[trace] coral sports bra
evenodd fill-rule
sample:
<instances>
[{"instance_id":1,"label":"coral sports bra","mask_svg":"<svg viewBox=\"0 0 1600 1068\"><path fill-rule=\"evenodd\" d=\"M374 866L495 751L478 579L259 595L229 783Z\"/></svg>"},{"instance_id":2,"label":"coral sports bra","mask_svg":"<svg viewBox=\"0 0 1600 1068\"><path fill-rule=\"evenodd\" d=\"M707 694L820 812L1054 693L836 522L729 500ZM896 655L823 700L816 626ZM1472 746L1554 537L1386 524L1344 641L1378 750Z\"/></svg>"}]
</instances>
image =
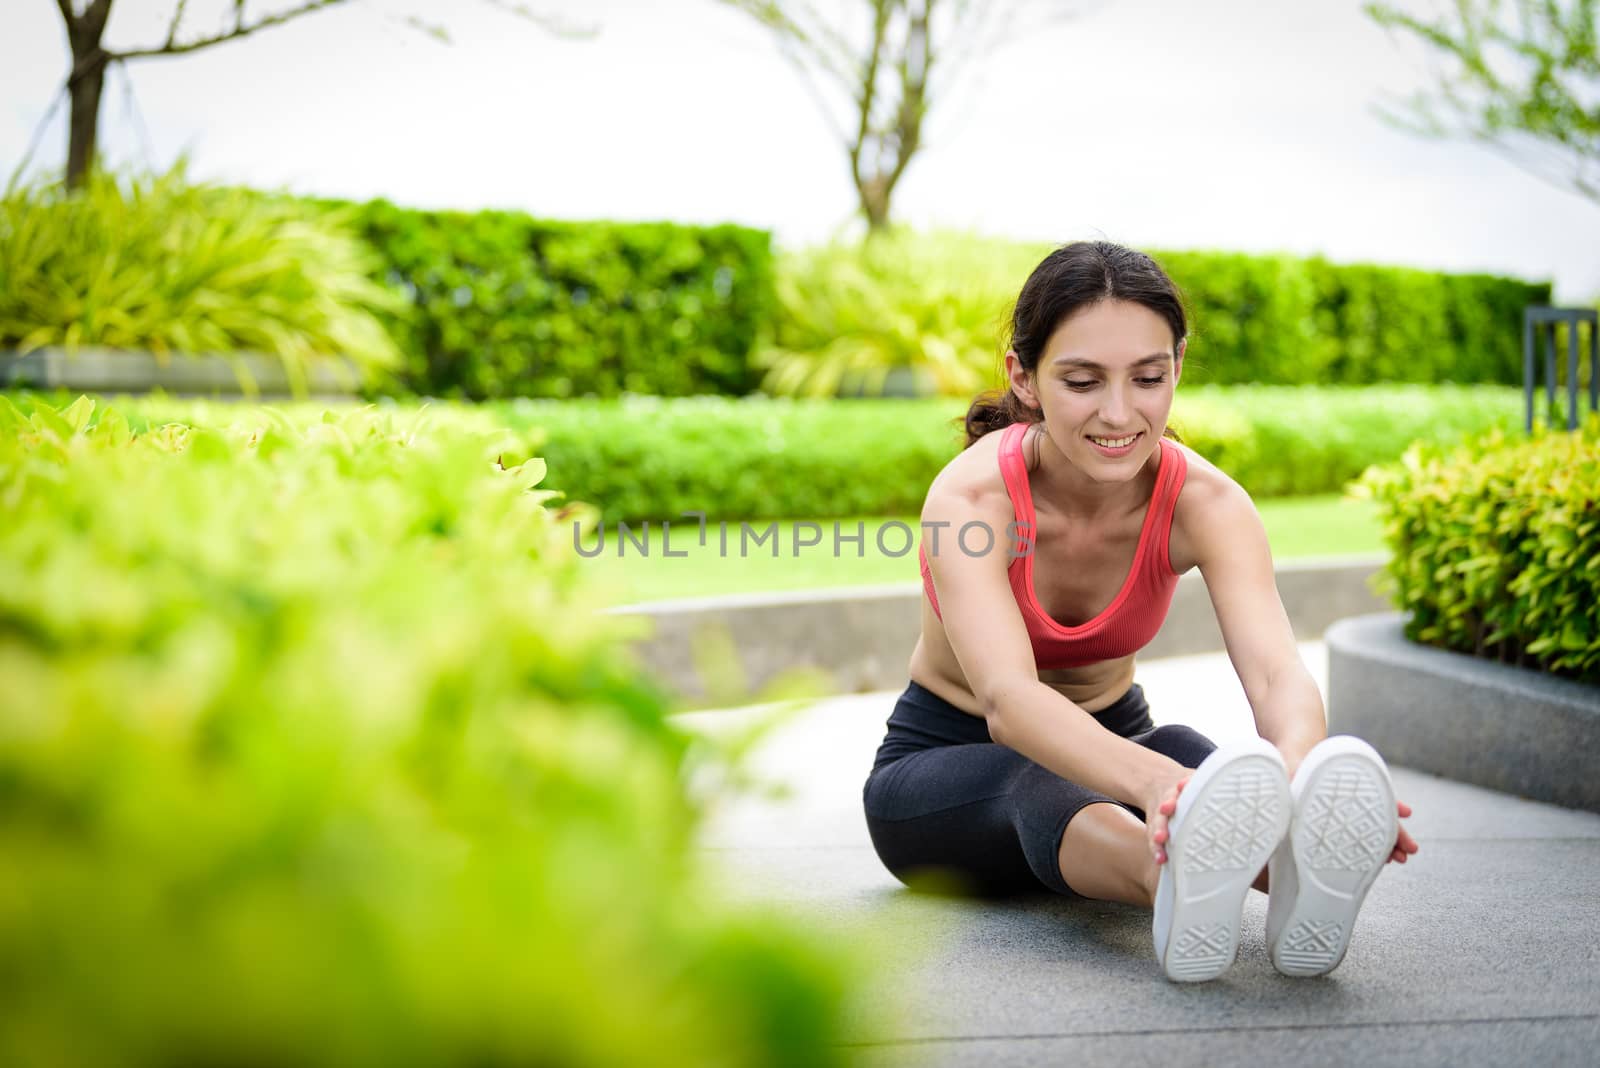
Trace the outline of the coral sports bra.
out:
<instances>
[{"instance_id":1,"label":"coral sports bra","mask_svg":"<svg viewBox=\"0 0 1600 1068\"><path fill-rule=\"evenodd\" d=\"M1034 592L1033 569L1037 525L1021 442L1030 424L1016 422L1002 431L999 464L1012 505L1019 537L1013 551L1019 554L1008 566L1009 579L1032 643L1037 669L1046 670L1076 667L1130 656L1153 639L1166 617L1179 577L1171 568L1168 550L1174 507L1186 475L1187 461L1182 449L1168 439L1159 439L1162 452L1155 489L1144 519L1132 567L1119 593L1104 611L1084 624L1064 627L1045 613ZM924 545L918 549L924 589L937 616L939 607Z\"/></svg>"}]
</instances>

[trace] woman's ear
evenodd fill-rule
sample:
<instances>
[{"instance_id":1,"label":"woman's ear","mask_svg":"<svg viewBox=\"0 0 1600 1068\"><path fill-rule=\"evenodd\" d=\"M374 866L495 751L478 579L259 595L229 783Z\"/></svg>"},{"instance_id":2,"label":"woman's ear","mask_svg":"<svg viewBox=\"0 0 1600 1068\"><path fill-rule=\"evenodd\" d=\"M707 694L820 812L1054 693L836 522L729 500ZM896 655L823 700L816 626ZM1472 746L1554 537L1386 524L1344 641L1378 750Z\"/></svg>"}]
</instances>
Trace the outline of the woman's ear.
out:
<instances>
[{"instance_id":1,"label":"woman's ear","mask_svg":"<svg viewBox=\"0 0 1600 1068\"><path fill-rule=\"evenodd\" d=\"M1183 357L1186 350L1187 343L1187 339L1185 338L1178 342L1175 355L1174 374L1174 385L1176 385L1181 378Z\"/></svg>"},{"instance_id":2,"label":"woman's ear","mask_svg":"<svg viewBox=\"0 0 1600 1068\"><path fill-rule=\"evenodd\" d=\"M1037 410L1042 406L1033 388L1032 375L1022 367L1020 359L1013 349L1008 349L1005 355L1005 370L1012 391L1025 406L1031 409Z\"/></svg>"}]
</instances>

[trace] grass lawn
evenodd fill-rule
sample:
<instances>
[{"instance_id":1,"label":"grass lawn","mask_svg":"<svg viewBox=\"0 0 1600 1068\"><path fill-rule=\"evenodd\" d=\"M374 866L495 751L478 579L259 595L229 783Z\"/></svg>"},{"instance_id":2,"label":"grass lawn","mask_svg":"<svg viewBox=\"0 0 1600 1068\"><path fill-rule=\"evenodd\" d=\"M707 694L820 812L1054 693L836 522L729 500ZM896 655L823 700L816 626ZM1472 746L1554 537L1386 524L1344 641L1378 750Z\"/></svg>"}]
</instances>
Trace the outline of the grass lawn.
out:
<instances>
[{"instance_id":1,"label":"grass lawn","mask_svg":"<svg viewBox=\"0 0 1600 1068\"><path fill-rule=\"evenodd\" d=\"M795 521L750 521L742 556L740 523L726 523L726 553L722 549L722 532L715 522L707 526L705 547L700 547L697 525L691 518L672 523L665 535L659 523L649 523L648 540L642 527L630 526L628 540L621 540L615 527L608 526L603 551L587 562L614 604L677 598L920 581L915 542L906 529L891 526L883 532L884 552L878 548L877 535L886 524L903 523L914 539L918 516L870 517L815 521L819 530L802 526L797 534ZM1258 504L1276 560L1384 552L1379 523L1371 502L1327 496L1262 500ZM834 533L848 539L861 523L862 545L844 541L834 553ZM591 552L597 542L591 533L581 546Z\"/></svg>"}]
</instances>

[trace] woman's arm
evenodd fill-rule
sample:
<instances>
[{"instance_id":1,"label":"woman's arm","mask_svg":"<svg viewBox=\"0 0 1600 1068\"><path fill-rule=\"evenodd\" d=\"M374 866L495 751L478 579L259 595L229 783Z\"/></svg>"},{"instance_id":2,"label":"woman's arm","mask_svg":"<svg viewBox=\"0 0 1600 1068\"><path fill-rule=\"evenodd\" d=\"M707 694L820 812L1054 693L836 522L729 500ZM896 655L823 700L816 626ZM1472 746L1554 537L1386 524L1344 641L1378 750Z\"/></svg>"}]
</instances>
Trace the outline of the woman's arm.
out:
<instances>
[{"instance_id":1,"label":"woman's arm","mask_svg":"<svg viewBox=\"0 0 1600 1068\"><path fill-rule=\"evenodd\" d=\"M1040 681L1030 639L1007 576L1006 524L1012 521L1009 503L1003 496L986 508L982 497L932 491L921 515L925 523L948 522L947 533L975 520L986 523L997 533L992 552L972 557L958 549L952 536L941 537L937 554L930 550L929 563L947 637L971 689L981 704L992 738L1066 779L1149 812L1189 771L1171 759L1110 732L1068 698Z\"/></svg>"},{"instance_id":2,"label":"woman's arm","mask_svg":"<svg viewBox=\"0 0 1600 1068\"><path fill-rule=\"evenodd\" d=\"M1291 780L1308 751L1327 736L1327 720L1319 688L1301 659L1290 622L1277 589L1268 540L1260 516L1248 494L1231 479L1224 477L1189 514L1199 517L1186 528L1220 625L1229 657L1248 697L1259 734L1277 747L1283 755ZM1390 859L1401 863L1419 847L1402 825ZM1169 816L1168 802L1175 802L1176 794L1163 800L1160 810ZM1399 801L1399 815L1410 817L1411 807Z\"/></svg>"},{"instance_id":3,"label":"woman's arm","mask_svg":"<svg viewBox=\"0 0 1600 1068\"><path fill-rule=\"evenodd\" d=\"M1300 657L1295 637L1276 585L1273 564L1264 527L1251 498L1236 482L1225 477L1206 488L1203 497L1188 514L1196 517L1185 527L1220 626L1229 658L1243 686L1254 715L1258 733L1279 748L1292 774L1309 749L1327 736L1326 717L1320 691Z\"/></svg>"}]
</instances>

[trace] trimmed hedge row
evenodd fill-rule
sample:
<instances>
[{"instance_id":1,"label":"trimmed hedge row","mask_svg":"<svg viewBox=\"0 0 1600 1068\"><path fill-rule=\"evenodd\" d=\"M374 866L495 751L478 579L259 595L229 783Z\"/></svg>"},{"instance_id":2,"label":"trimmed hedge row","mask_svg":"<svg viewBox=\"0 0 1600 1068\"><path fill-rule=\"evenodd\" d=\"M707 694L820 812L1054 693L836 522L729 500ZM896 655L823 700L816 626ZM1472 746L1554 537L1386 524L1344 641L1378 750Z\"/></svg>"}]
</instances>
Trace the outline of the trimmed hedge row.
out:
<instances>
[{"instance_id":1,"label":"trimmed hedge row","mask_svg":"<svg viewBox=\"0 0 1600 1068\"><path fill-rule=\"evenodd\" d=\"M688 852L705 803L685 787L730 765L666 720L667 701L618 647L635 626L586 603L577 556L545 505L544 470L525 438L466 413L199 408L217 425L161 422L159 399L135 422L83 399L65 408L0 398L0 856L0 1064L181 1065L839 1065L852 1059L840 1041L856 960L777 919L732 909Z\"/></svg>"},{"instance_id":2,"label":"trimmed hedge row","mask_svg":"<svg viewBox=\"0 0 1600 1068\"><path fill-rule=\"evenodd\" d=\"M1392 553L1383 574L1384 586L1407 617L1405 633L1411 640L1600 684L1600 414L1591 413L1578 431L1551 430L1541 422L1530 439L1492 431L1449 451L1422 442L1407 450L1399 464L1373 469L1364 476L1357 491L1378 501Z\"/></svg>"},{"instance_id":3,"label":"trimmed hedge row","mask_svg":"<svg viewBox=\"0 0 1600 1068\"><path fill-rule=\"evenodd\" d=\"M550 463L550 486L596 506L605 522L674 519L689 511L705 511L713 519L828 517L919 514L929 483L962 446L958 421L966 403L943 400L806 401L755 397L742 399L629 397L618 401L550 403L527 400L493 407L496 416L510 425L542 431L539 453ZM1394 459L1415 439L1451 441L1492 426L1513 427L1520 417L1520 392L1502 387L1183 387L1178 388L1172 422L1187 444L1225 470L1256 497L1337 493L1369 465Z\"/></svg>"},{"instance_id":4,"label":"trimmed hedge row","mask_svg":"<svg viewBox=\"0 0 1600 1068\"><path fill-rule=\"evenodd\" d=\"M1192 316L1185 379L1194 385L1247 383L1345 385L1387 382L1521 384L1522 309L1550 301L1551 285L1477 274L1448 274L1396 267L1334 264L1320 257L1150 250L1184 292ZM890 369L905 369L924 393L965 397L998 381L1011 309L1028 274L1055 246L952 233L899 230L864 245L831 244L784 254L778 262L779 312L763 335L755 360L766 370L762 388L783 395L825 396L880 389Z\"/></svg>"},{"instance_id":5,"label":"trimmed hedge row","mask_svg":"<svg viewBox=\"0 0 1600 1068\"><path fill-rule=\"evenodd\" d=\"M1195 384L1260 382L1276 384L1477 383L1522 384L1522 319L1526 305L1550 303L1552 285L1479 274L1449 274L1398 267L1331 263L1321 257L1261 256L1205 252L1154 252L1188 298L1194 320L1193 361L1186 357L1185 373Z\"/></svg>"},{"instance_id":6,"label":"trimmed hedge row","mask_svg":"<svg viewBox=\"0 0 1600 1068\"><path fill-rule=\"evenodd\" d=\"M383 260L383 280L408 294L412 313L387 320L407 359L399 383L419 395L476 400L513 397L617 396L626 392L671 396L748 393L760 382L749 358L758 330L774 311L772 250L768 232L731 225L700 227L668 223L554 222L511 211L428 211L403 208L382 200L360 204L317 198L302 199L311 209L349 211L353 227Z\"/></svg>"}]
</instances>

